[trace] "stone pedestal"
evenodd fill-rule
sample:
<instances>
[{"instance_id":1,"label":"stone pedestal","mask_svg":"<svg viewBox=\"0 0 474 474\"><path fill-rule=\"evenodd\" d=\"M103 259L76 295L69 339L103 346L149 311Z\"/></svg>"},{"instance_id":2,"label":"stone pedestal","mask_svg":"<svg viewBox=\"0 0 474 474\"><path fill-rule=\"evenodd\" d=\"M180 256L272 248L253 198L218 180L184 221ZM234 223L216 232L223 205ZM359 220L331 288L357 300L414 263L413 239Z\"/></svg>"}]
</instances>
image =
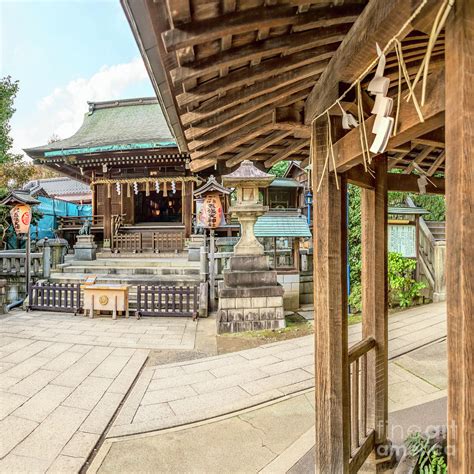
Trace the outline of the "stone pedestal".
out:
<instances>
[{"instance_id":1,"label":"stone pedestal","mask_svg":"<svg viewBox=\"0 0 474 474\"><path fill-rule=\"evenodd\" d=\"M94 242L94 235L78 235L77 238L76 245L74 245L74 260L90 261L96 259L96 252L97 246Z\"/></svg>"},{"instance_id":2,"label":"stone pedestal","mask_svg":"<svg viewBox=\"0 0 474 474\"><path fill-rule=\"evenodd\" d=\"M284 328L285 324L283 304L283 287L277 282L277 272L269 269L268 257L261 255L235 255L230 258L230 268L224 271L224 283L219 289L219 301L217 322L219 333Z\"/></svg>"}]
</instances>

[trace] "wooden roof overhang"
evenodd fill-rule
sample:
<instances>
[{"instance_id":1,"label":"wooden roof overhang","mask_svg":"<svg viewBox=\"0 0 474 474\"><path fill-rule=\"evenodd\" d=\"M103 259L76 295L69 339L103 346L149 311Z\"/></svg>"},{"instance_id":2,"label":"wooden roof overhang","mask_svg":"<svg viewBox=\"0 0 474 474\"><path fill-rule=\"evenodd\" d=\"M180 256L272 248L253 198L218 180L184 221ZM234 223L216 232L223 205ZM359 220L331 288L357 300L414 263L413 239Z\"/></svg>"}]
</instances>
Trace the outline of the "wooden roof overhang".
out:
<instances>
[{"instance_id":1,"label":"wooden roof overhang","mask_svg":"<svg viewBox=\"0 0 474 474\"><path fill-rule=\"evenodd\" d=\"M159 98L182 151L190 151L191 170L198 171L222 162L228 167L233 167L246 159L263 162L267 168L282 160L302 161L304 166L308 165L311 120L333 100L374 59L376 42L384 46L418 6L422 0L373 0L368 4L363 0L351 0L342 2L289 0L217 0L204 2L200 0L121 0ZM413 161L430 175L444 172L444 132L439 115L416 131L410 128L389 146L390 167L409 173L414 170ZM436 0L429 0L421 15L407 26L402 43L403 52L410 78L415 76L425 52L432 21L440 2ZM430 63L430 74L438 72L444 68L444 32L435 44ZM398 82L398 64L394 51L387 55L386 75L392 78L391 94L395 95ZM356 114L355 98L352 94L341 105ZM364 112L369 121L372 98L364 93ZM355 138L357 132L351 131L347 135ZM334 107L330 114L341 114ZM358 164L359 156L348 167ZM405 107L411 114L412 103Z\"/></svg>"}]
</instances>

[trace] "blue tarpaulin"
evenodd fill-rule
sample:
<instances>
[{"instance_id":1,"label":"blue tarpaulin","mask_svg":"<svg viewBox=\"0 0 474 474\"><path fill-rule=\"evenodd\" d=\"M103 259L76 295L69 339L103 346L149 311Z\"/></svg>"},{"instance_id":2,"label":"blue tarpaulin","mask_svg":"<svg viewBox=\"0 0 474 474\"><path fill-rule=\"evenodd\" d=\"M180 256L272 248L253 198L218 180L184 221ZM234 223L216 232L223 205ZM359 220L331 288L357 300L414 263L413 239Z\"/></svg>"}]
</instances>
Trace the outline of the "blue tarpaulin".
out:
<instances>
[{"instance_id":1,"label":"blue tarpaulin","mask_svg":"<svg viewBox=\"0 0 474 474\"><path fill-rule=\"evenodd\" d=\"M30 227L30 235L32 240L37 240L45 238L55 238L55 231L58 227L58 216L92 216L92 206L88 204L83 205L41 196L36 198L41 202L33 208L38 211L43 215L38 222ZM25 246L23 241L17 242L16 235L13 234L8 241L8 248L13 249Z\"/></svg>"}]
</instances>

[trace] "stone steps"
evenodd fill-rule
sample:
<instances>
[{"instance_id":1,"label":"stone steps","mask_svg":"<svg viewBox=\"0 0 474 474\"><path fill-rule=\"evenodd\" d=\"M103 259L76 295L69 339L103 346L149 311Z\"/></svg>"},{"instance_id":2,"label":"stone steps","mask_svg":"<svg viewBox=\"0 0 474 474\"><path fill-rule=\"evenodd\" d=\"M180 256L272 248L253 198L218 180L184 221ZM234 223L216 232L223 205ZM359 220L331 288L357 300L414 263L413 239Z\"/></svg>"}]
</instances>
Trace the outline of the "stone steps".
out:
<instances>
[{"instance_id":1,"label":"stone steps","mask_svg":"<svg viewBox=\"0 0 474 474\"><path fill-rule=\"evenodd\" d=\"M145 276L174 275L192 275L199 276L199 268L170 267L148 267L116 266L109 266L105 267L93 266L70 265L66 267L63 267L59 273L79 274L115 275L141 275Z\"/></svg>"}]
</instances>

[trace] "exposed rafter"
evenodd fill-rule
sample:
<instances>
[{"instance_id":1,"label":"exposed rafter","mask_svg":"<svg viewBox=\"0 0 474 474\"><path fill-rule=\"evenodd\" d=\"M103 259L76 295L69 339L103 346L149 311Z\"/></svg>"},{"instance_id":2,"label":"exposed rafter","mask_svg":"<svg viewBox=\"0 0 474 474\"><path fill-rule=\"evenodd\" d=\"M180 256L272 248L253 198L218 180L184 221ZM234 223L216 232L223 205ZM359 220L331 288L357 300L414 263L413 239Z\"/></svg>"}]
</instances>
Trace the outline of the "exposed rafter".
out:
<instances>
[{"instance_id":1,"label":"exposed rafter","mask_svg":"<svg viewBox=\"0 0 474 474\"><path fill-rule=\"evenodd\" d=\"M298 142L296 142L290 145L283 150L278 153L271 158L265 161L265 167L269 168L281 161L286 159L304 147L309 145L309 140L301 140Z\"/></svg>"},{"instance_id":2,"label":"exposed rafter","mask_svg":"<svg viewBox=\"0 0 474 474\"><path fill-rule=\"evenodd\" d=\"M226 166L231 167L236 165L245 160L250 159L254 155L260 152L265 149L269 146L283 139L291 133L291 131L273 131L269 136L262 139L256 142L245 150L239 153L229 160L226 161Z\"/></svg>"},{"instance_id":3,"label":"exposed rafter","mask_svg":"<svg viewBox=\"0 0 474 474\"><path fill-rule=\"evenodd\" d=\"M322 7L300 14L295 13L294 7L259 7L242 11L225 14L219 17L181 25L162 34L163 42L168 53L179 49L213 41L229 35L235 35L244 34L264 28L274 28L291 25L296 26L304 26L308 28L314 28L330 26L347 23L352 23L360 12L362 7L358 5L349 6L345 5L329 9Z\"/></svg>"}]
</instances>

